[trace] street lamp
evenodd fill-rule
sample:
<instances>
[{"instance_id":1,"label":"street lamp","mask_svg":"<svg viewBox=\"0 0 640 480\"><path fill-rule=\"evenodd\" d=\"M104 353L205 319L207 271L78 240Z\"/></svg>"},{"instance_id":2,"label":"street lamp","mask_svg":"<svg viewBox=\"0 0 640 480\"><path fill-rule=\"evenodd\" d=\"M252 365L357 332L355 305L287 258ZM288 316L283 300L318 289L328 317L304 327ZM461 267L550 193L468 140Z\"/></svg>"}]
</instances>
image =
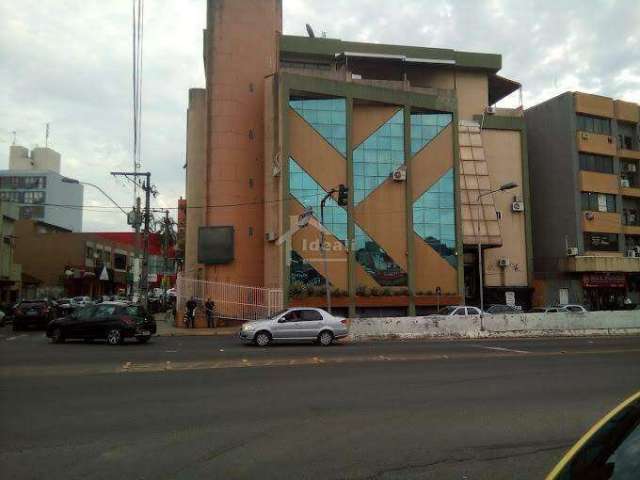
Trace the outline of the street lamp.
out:
<instances>
[{"instance_id":1,"label":"street lamp","mask_svg":"<svg viewBox=\"0 0 640 480\"><path fill-rule=\"evenodd\" d=\"M96 185L92 183L79 181L79 180L67 177L62 177L61 180L63 183L76 184L87 185L95 188L98 190L116 206L123 213L127 216L127 212L125 212L121 206L116 203L114 199L107 194L103 189Z\"/></svg>"},{"instance_id":2,"label":"street lamp","mask_svg":"<svg viewBox=\"0 0 640 480\"><path fill-rule=\"evenodd\" d=\"M479 279L479 283L481 322L480 328L482 332L484 329L482 317L483 317L484 309L483 282L483 268L480 232L480 209L482 208L481 199L486 196L492 195L498 192L501 192L515 188L518 186L516 182L507 182L497 189L487 192L478 195L478 200L477 198L478 206L477 233L477 239Z\"/></svg>"}]
</instances>

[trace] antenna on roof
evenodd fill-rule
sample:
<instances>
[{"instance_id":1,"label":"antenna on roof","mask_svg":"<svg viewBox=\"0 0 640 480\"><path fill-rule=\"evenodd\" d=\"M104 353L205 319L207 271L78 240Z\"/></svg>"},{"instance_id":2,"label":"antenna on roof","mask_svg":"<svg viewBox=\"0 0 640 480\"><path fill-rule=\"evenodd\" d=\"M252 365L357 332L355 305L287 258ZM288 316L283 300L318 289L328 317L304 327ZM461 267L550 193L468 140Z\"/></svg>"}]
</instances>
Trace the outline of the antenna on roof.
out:
<instances>
[{"instance_id":1,"label":"antenna on roof","mask_svg":"<svg viewBox=\"0 0 640 480\"><path fill-rule=\"evenodd\" d=\"M12 139L12 145L15 145L16 143L16 137L17 133L15 130L11 132L13 138Z\"/></svg>"},{"instance_id":2,"label":"antenna on roof","mask_svg":"<svg viewBox=\"0 0 640 480\"><path fill-rule=\"evenodd\" d=\"M315 34L310 24L307 23L306 26L306 30L310 38L315 38Z\"/></svg>"},{"instance_id":3,"label":"antenna on roof","mask_svg":"<svg viewBox=\"0 0 640 480\"><path fill-rule=\"evenodd\" d=\"M45 148L48 148L49 135L50 131L50 124L48 123L46 123L45 140Z\"/></svg>"}]
</instances>

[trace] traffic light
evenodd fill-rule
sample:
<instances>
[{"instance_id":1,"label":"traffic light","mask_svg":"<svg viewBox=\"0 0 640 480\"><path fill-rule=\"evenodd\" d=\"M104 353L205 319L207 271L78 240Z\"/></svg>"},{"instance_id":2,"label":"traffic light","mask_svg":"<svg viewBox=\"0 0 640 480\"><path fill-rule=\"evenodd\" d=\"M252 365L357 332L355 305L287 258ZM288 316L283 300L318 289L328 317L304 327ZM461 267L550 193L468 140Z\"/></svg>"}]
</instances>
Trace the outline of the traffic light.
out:
<instances>
[{"instance_id":1,"label":"traffic light","mask_svg":"<svg viewBox=\"0 0 640 480\"><path fill-rule=\"evenodd\" d=\"M345 184L340 184L339 186L338 193L338 197L337 201L338 205L343 206L347 206L348 202L348 194L349 188L344 185Z\"/></svg>"}]
</instances>

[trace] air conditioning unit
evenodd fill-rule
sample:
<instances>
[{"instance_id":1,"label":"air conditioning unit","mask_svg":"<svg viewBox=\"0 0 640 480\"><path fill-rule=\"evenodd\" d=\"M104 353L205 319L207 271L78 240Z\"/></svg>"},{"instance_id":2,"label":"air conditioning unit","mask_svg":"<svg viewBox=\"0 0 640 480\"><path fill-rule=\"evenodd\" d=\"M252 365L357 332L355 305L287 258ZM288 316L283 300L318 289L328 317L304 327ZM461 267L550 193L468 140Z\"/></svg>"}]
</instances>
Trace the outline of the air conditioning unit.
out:
<instances>
[{"instance_id":1,"label":"air conditioning unit","mask_svg":"<svg viewBox=\"0 0 640 480\"><path fill-rule=\"evenodd\" d=\"M401 182L406 181L406 168L403 166L396 169L392 172L392 176L393 180L397 182Z\"/></svg>"},{"instance_id":2,"label":"air conditioning unit","mask_svg":"<svg viewBox=\"0 0 640 480\"><path fill-rule=\"evenodd\" d=\"M622 187L624 188L628 188L630 187L630 183L629 179L622 178L620 181Z\"/></svg>"},{"instance_id":3,"label":"air conditioning unit","mask_svg":"<svg viewBox=\"0 0 640 480\"><path fill-rule=\"evenodd\" d=\"M498 263L499 267L504 268L509 267L510 263L510 262L509 258L500 258L498 261Z\"/></svg>"},{"instance_id":4,"label":"air conditioning unit","mask_svg":"<svg viewBox=\"0 0 640 480\"><path fill-rule=\"evenodd\" d=\"M496 113L496 107L492 106L487 106L485 110L485 113L491 115L492 115Z\"/></svg>"},{"instance_id":5,"label":"air conditioning unit","mask_svg":"<svg viewBox=\"0 0 640 480\"><path fill-rule=\"evenodd\" d=\"M278 237L277 233L273 231L270 231L266 233L265 234L266 241L271 242L275 242L278 238Z\"/></svg>"},{"instance_id":6,"label":"air conditioning unit","mask_svg":"<svg viewBox=\"0 0 640 480\"><path fill-rule=\"evenodd\" d=\"M638 256L638 255L635 249L631 249L627 251L627 257L632 257L634 258Z\"/></svg>"},{"instance_id":7,"label":"air conditioning unit","mask_svg":"<svg viewBox=\"0 0 640 480\"><path fill-rule=\"evenodd\" d=\"M584 215L586 220L593 221L595 217L595 215L593 212L589 211L586 211Z\"/></svg>"},{"instance_id":8,"label":"air conditioning unit","mask_svg":"<svg viewBox=\"0 0 640 480\"><path fill-rule=\"evenodd\" d=\"M635 250L638 257L639 255L640 257L640 246L637 246L633 247L633 250Z\"/></svg>"},{"instance_id":9,"label":"air conditioning unit","mask_svg":"<svg viewBox=\"0 0 640 480\"><path fill-rule=\"evenodd\" d=\"M567 249L567 256L577 256L578 254L578 248L576 247L571 247Z\"/></svg>"},{"instance_id":10,"label":"air conditioning unit","mask_svg":"<svg viewBox=\"0 0 640 480\"><path fill-rule=\"evenodd\" d=\"M625 170L628 172L635 172L637 171L637 167L635 163L627 163L626 166Z\"/></svg>"},{"instance_id":11,"label":"air conditioning unit","mask_svg":"<svg viewBox=\"0 0 640 480\"><path fill-rule=\"evenodd\" d=\"M514 201L512 204L512 211L515 212L524 212L524 202L518 201Z\"/></svg>"},{"instance_id":12,"label":"air conditioning unit","mask_svg":"<svg viewBox=\"0 0 640 480\"><path fill-rule=\"evenodd\" d=\"M589 134L585 132L581 132L581 139L586 140L590 139L589 138Z\"/></svg>"}]
</instances>

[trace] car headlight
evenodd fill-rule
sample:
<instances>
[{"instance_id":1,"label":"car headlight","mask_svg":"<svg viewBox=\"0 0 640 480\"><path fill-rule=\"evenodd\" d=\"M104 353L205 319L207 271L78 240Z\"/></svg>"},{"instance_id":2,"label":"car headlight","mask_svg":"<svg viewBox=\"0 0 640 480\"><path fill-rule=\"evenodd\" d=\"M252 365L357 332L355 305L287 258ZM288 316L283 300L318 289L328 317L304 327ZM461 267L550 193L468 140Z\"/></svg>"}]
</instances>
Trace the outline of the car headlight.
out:
<instances>
[{"instance_id":1,"label":"car headlight","mask_svg":"<svg viewBox=\"0 0 640 480\"><path fill-rule=\"evenodd\" d=\"M247 323L245 323L244 325L243 323L242 330L245 331L249 331L253 329L253 326Z\"/></svg>"}]
</instances>

